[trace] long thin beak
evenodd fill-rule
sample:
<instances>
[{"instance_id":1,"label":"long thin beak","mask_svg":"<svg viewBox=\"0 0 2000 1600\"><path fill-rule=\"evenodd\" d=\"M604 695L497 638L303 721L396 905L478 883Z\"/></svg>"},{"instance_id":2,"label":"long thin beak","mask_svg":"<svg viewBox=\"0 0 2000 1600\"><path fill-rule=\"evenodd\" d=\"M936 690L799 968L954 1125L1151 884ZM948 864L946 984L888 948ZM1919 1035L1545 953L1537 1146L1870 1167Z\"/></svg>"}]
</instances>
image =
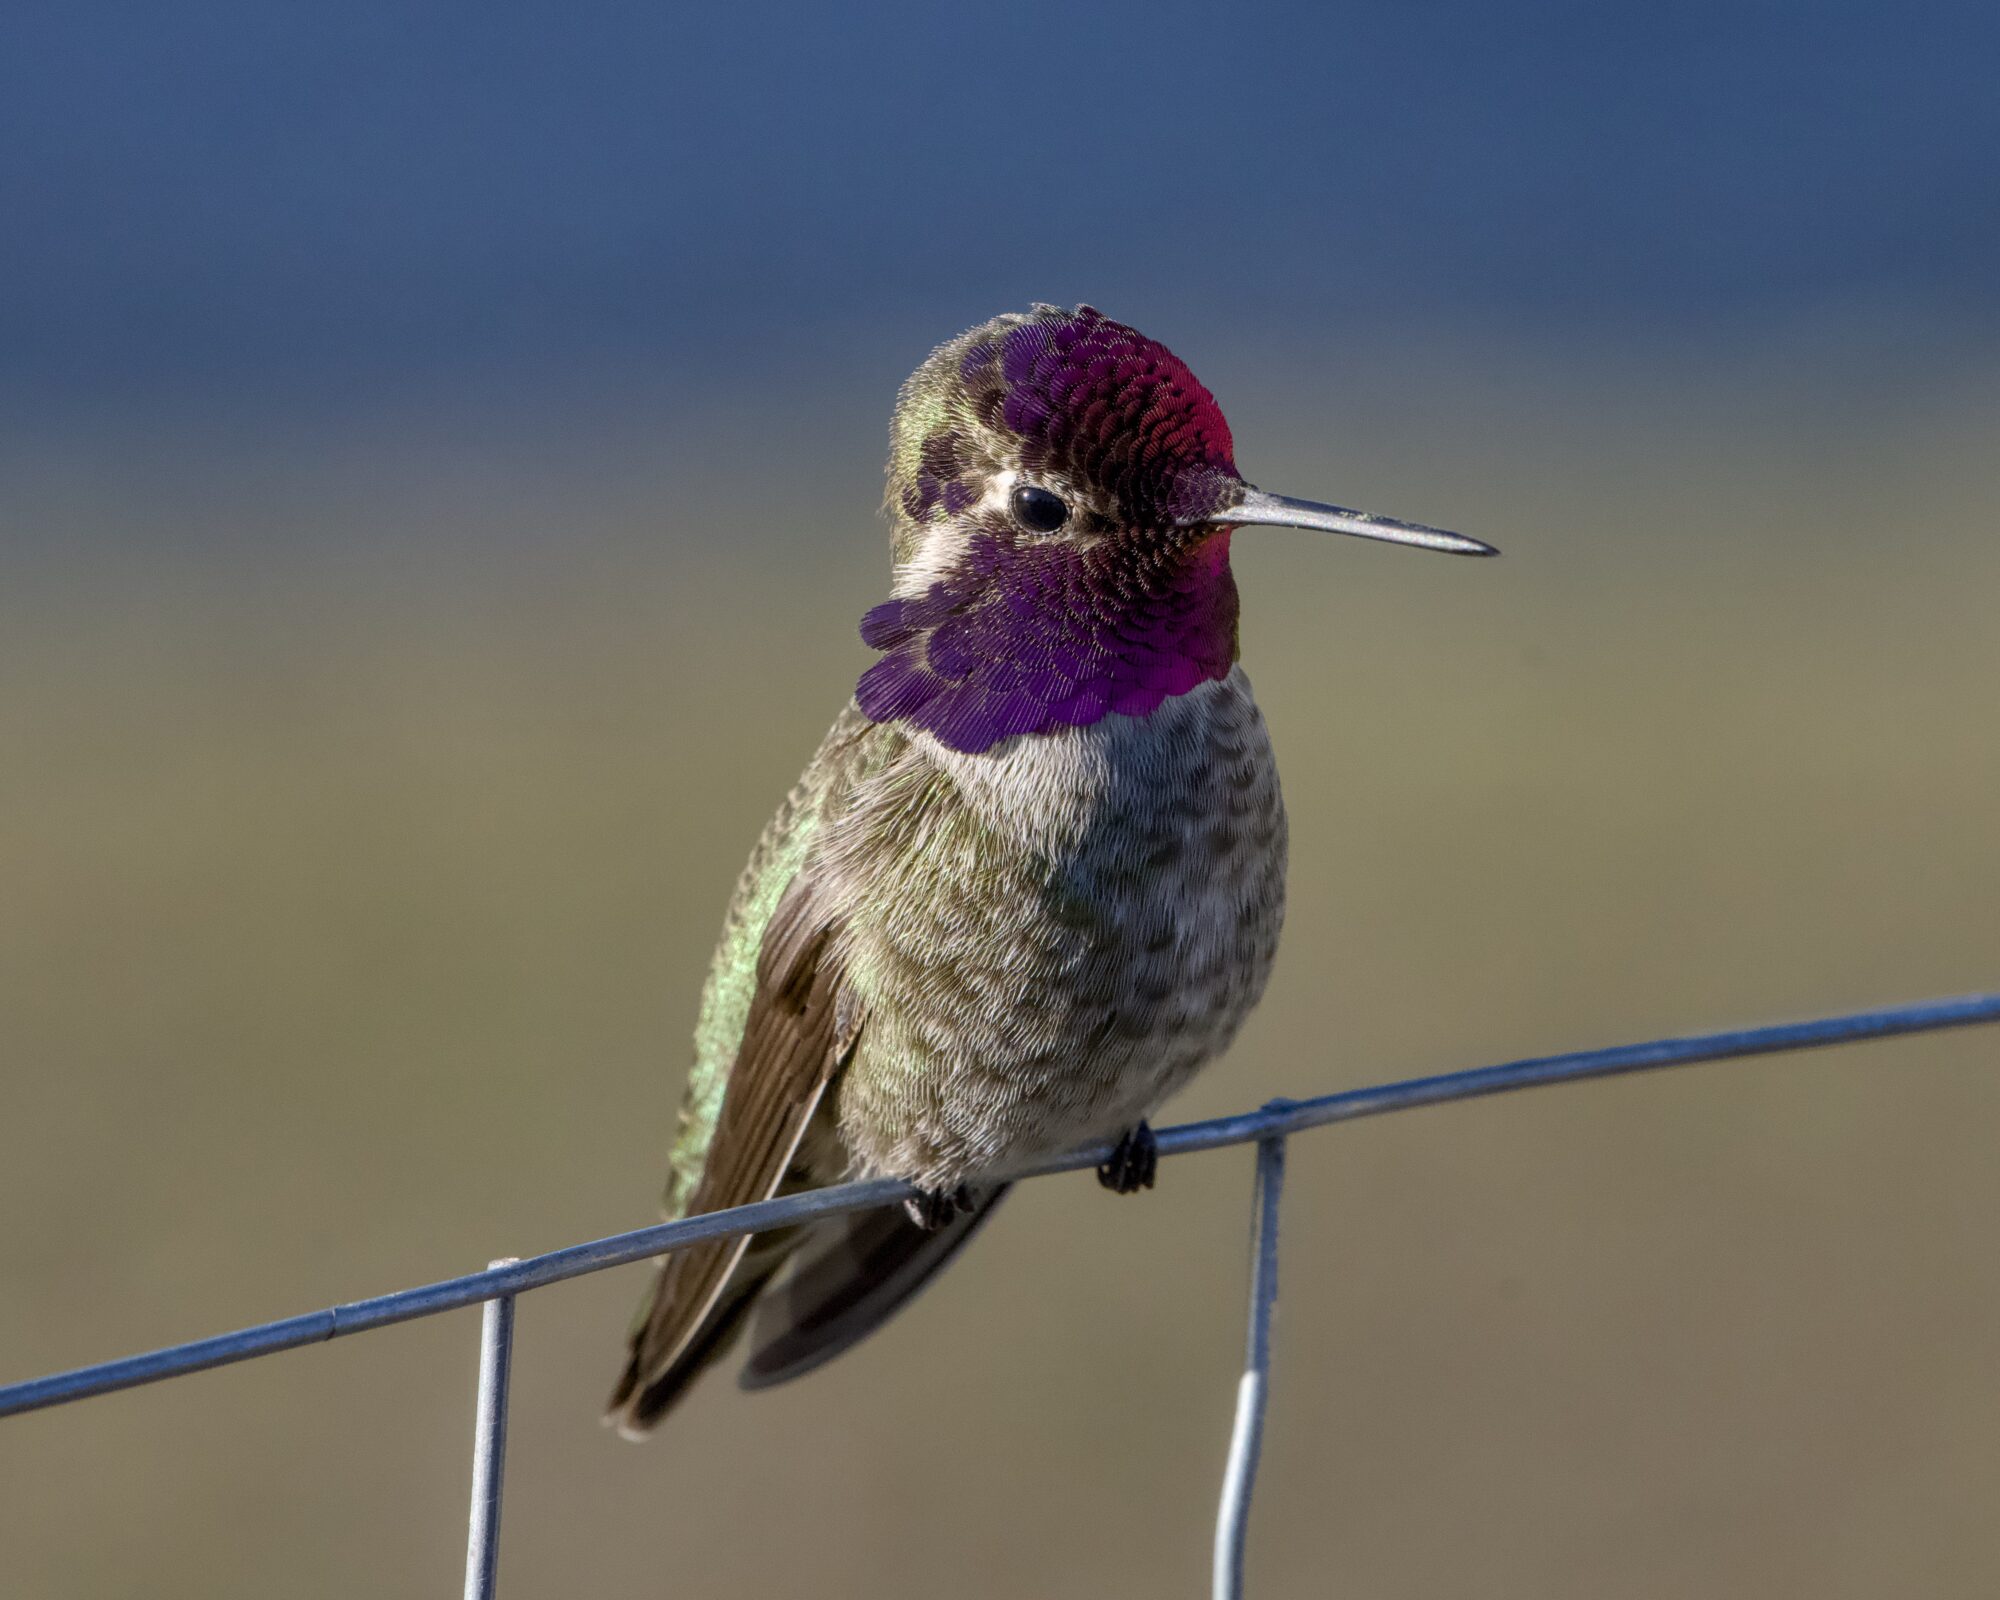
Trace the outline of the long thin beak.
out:
<instances>
[{"instance_id":1,"label":"long thin beak","mask_svg":"<svg viewBox=\"0 0 2000 1600\"><path fill-rule=\"evenodd\" d=\"M1501 553L1491 545L1453 532L1248 488L1240 501L1209 518L1213 522L1240 525L1286 526L1328 531L1462 555L1493 556Z\"/></svg>"}]
</instances>

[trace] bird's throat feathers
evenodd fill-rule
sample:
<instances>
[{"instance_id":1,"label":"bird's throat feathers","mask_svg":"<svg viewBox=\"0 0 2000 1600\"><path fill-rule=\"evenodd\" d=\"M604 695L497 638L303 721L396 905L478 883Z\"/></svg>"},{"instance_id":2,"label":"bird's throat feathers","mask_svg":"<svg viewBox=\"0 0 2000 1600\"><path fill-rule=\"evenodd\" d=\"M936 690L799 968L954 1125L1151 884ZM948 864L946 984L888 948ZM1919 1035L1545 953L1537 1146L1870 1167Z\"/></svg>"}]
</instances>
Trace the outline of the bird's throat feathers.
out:
<instances>
[{"instance_id":1,"label":"bird's throat feathers","mask_svg":"<svg viewBox=\"0 0 2000 1600\"><path fill-rule=\"evenodd\" d=\"M1002 529L975 534L960 565L917 596L890 600L868 612L861 629L864 642L885 654L862 675L856 692L861 710L875 721L901 720L931 733L950 749L977 754L1010 737L1092 724L1112 714L1144 716L1168 698L1227 676L1238 654L1238 596L1229 565L1229 528L1204 527L1131 539L1109 538L1093 546L1029 542Z\"/></svg>"}]
</instances>

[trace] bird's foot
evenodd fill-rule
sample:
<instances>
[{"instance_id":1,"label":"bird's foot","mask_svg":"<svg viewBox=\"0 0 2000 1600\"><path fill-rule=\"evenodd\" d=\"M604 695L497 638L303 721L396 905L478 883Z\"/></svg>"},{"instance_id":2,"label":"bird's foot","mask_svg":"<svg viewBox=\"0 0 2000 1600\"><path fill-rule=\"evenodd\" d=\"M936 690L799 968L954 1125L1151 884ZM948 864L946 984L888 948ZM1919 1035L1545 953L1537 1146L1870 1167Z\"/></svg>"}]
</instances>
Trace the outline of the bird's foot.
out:
<instances>
[{"instance_id":1,"label":"bird's foot","mask_svg":"<svg viewBox=\"0 0 2000 1600\"><path fill-rule=\"evenodd\" d=\"M961 1184L950 1190L921 1190L903 1203L913 1223L927 1232L935 1232L959 1214L973 1210L976 1202L969 1186Z\"/></svg>"},{"instance_id":2,"label":"bird's foot","mask_svg":"<svg viewBox=\"0 0 2000 1600\"><path fill-rule=\"evenodd\" d=\"M1142 1121L1119 1138L1108 1161L1096 1169L1099 1182L1105 1187L1121 1194L1128 1194L1154 1187L1158 1161L1157 1139L1148 1123Z\"/></svg>"}]
</instances>

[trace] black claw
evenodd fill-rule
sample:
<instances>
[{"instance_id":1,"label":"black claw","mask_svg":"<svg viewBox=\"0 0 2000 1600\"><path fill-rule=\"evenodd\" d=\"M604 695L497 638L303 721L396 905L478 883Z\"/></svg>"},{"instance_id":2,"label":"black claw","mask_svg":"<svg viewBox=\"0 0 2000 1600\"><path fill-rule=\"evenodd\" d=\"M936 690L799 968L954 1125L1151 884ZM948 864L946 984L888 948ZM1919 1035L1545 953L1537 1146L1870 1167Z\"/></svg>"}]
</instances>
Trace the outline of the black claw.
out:
<instances>
[{"instance_id":1,"label":"black claw","mask_svg":"<svg viewBox=\"0 0 2000 1600\"><path fill-rule=\"evenodd\" d=\"M1121 1137L1107 1162L1097 1168L1097 1176L1103 1186L1122 1195L1154 1187L1158 1161L1157 1139L1148 1123L1142 1121Z\"/></svg>"},{"instance_id":2,"label":"black claw","mask_svg":"<svg viewBox=\"0 0 2000 1600\"><path fill-rule=\"evenodd\" d=\"M942 1227L959 1214L975 1209L976 1201L969 1186L961 1184L950 1190L922 1190L904 1202L907 1213L917 1226L928 1232L933 1232Z\"/></svg>"}]
</instances>

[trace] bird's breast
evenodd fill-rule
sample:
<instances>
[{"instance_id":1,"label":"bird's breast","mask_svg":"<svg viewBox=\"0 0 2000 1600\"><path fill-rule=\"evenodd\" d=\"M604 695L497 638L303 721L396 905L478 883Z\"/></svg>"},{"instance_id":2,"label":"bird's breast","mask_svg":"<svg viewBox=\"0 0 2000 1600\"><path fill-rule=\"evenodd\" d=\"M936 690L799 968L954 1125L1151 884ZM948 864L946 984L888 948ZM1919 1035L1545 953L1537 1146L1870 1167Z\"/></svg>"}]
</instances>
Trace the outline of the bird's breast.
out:
<instances>
[{"instance_id":1,"label":"bird's breast","mask_svg":"<svg viewBox=\"0 0 2000 1600\"><path fill-rule=\"evenodd\" d=\"M1112 716L1093 726L1019 738L972 756L920 738L850 811L840 852L850 965L870 1019L841 1091L841 1126L864 1168L936 1182L1116 1132L1146 1115L1228 1042L1266 982L1282 921L1286 827L1274 760L1247 679L1239 669L1138 717Z\"/></svg>"}]
</instances>

